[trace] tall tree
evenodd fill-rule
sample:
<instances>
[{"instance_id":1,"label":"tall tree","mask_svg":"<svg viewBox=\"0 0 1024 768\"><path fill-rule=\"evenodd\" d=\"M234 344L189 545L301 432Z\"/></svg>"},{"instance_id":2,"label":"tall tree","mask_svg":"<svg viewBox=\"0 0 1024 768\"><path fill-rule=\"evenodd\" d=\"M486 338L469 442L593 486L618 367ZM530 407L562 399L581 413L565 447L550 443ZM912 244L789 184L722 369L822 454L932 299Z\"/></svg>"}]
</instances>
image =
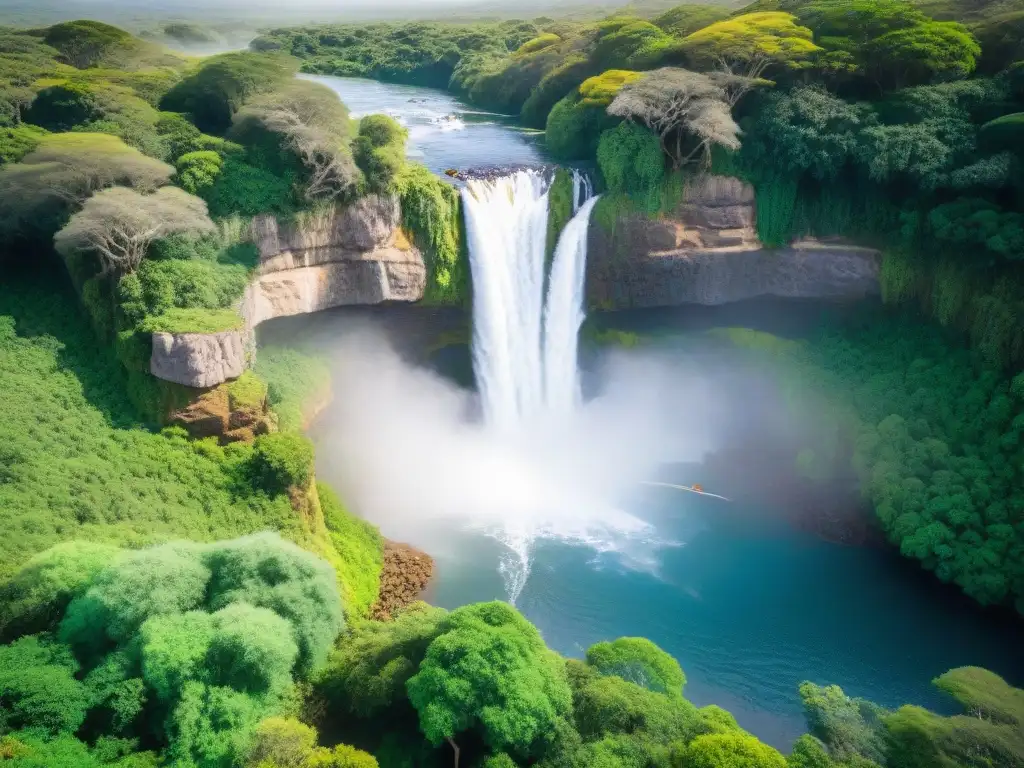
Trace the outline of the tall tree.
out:
<instances>
[{"instance_id":1,"label":"tall tree","mask_svg":"<svg viewBox=\"0 0 1024 768\"><path fill-rule=\"evenodd\" d=\"M431 642L418 673L407 682L408 697L418 712L422 733L434 744L449 743L455 752L455 764L458 768L459 752L456 739L463 732L476 728L493 750L513 752L528 758L535 744L554 731L557 723L570 713L571 699L563 660L548 649L536 628L505 602L492 602L467 606L452 612L440 625L440 634Z\"/></svg>"}]
</instances>

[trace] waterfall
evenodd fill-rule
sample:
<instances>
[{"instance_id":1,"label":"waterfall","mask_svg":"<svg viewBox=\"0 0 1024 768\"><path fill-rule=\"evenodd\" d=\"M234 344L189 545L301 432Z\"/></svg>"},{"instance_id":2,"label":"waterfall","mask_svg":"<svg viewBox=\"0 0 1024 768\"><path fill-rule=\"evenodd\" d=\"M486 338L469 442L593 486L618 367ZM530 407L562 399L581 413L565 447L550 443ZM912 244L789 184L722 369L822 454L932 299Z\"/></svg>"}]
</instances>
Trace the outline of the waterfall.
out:
<instances>
[{"instance_id":1,"label":"waterfall","mask_svg":"<svg viewBox=\"0 0 1024 768\"><path fill-rule=\"evenodd\" d=\"M531 420L570 412L579 400L579 379L577 369L577 335L582 322L587 232L590 214L596 201L588 179L577 171L573 175L573 217L560 236L547 280L546 302L544 296L549 183L543 174L535 171L522 171L494 180L470 180L463 195L474 295L473 318L473 365L487 423L503 430L514 429Z\"/></svg>"},{"instance_id":2,"label":"waterfall","mask_svg":"<svg viewBox=\"0 0 1024 768\"><path fill-rule=\"evenodd\" d=\"M577 336L584 317L583 307L587 236L590 215L596 201L587 177L573 172L573 216L558 239L549 274L545 275L550 181L537 171L522 171L494 180L471 180L463 192L463 198L473 286L473 365L487 427L501 434L530 438L542 425L571 416L581 398L577 363ZM489 532L508 548L499 565L509 599L514 604L530 575L532 546L541 529L526 509L522 518L508 518L500 527Z\"/></svg>"}]
</instances>

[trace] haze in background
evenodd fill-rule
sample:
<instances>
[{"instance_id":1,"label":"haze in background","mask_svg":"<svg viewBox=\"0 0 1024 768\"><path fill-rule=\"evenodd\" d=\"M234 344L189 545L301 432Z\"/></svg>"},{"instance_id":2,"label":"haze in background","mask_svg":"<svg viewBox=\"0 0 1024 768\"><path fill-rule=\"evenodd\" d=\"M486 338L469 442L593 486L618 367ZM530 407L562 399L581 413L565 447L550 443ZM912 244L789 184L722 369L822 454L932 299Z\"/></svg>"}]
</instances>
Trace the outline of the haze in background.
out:
<instances>
[{"instance_id":1,"label":"haze in background","mask_svg":"<svg viewBox=\"0 0 1024 768\"><path fill-rule=\"evenodd\" d=\"M88 18L119 25L135 32L161 22L186 20L214 24L218 22L231 23L237 32L240 24L247 30L255 31L265 27L293 24L413 20L476 21L487 18L514 18L527 19L539 16L566 18L598 18L619 10L643 16L652 16L678 4L678 0L641 0L628 4L606 0L418 0L301 0L285 3L273 0L0 0L0 23L19 25L43 25L71 19ZM740 0L701 0L706 3L738 8L745 3Z\"/></svg>"}]
</instances>

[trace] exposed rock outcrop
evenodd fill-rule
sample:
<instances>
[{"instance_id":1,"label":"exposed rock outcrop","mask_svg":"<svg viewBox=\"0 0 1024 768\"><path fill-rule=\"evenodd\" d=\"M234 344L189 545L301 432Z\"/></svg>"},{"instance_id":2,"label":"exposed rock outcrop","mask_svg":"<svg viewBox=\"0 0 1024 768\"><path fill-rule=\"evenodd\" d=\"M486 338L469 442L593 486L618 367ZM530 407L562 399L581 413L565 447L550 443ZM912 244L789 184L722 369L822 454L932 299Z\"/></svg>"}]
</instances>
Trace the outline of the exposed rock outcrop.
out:
<instances>
[{"instance_id":1,"label":"exposed rock outcrop","mask_svg":"<svg viewBox=\"0 0 1024 768\"><path fill-rule=\"evenodd\" d=\"M370 611L371 617L378 620L387 620L397 612L419 599L433 573L434 565L433 559L425 553L410 546L388 540L385 543L383 568L378 599Z\"/></svg>"},{"instance_id":2,"label":"exposed rock outcrop","mask_svg":"<svg viewBox=\"0 0 1024 768\"><path fill-rule=\"evenodd\" d=\"M673 212L656 220L636 213L620 218L611 231L594 222L589 233L587 291L589 305L607 309L620 309L689 304L717 305L768 295L793 298L858 298L879 293L879 255L875 250L835 241L800 240L785 248L767 249L760 244L754 229L756 210L753 187L731 177L705 176L687 184L680 203Z\"/></svg>"},{"instance_id":3,"label":"exposed rock outcrop","mask_svg":"<svg viewBox=\"0 0 1024 768\"><path fill-rule=\"evenodd\" d=\"M226 331L212 334L194 333L171 333L157 332L152 335L152 351L150 361L150 372L157 378L195 388L211 387L241 375L247 365L247 334L242 331Z\"/></svg>"},{"instance_id":4,"label":"exposed rock outcrop","mask_svg":"<svg viewBox=\"0 0 1024 768\"><path fill-rule=\"evenodd\" d=\"M400 227L400 209L397 197L367 196L346 207L334 207L311 213L285 224L268 215L257 217L251 225L251 235L260 252L260 262L255 279L242 300L241 314L250 328L275 317L309 313L344 305L375 304L387 301L415 301L422 298L426 282L426 269L422 254L406 238Z\"/></svg>"}]
</instances>

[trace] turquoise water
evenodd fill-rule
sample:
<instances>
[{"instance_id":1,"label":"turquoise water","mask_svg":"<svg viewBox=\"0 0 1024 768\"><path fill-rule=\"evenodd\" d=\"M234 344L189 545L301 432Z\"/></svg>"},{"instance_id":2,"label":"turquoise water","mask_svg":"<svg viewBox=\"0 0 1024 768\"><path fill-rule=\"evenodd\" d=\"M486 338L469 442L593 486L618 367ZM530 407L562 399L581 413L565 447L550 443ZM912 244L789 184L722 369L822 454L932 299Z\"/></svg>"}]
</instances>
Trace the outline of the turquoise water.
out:
<instances>
[{"instance_id":1,"label":"turquoise water","mask_svg":"<svg viewBox=\"0 0 1024 768\"><path fill-rule=\"evenodd\" d=\"M805 728L796 687L803 680L841 685L847 692L893 707L910 702L942 711L949 703L930 686L930 679L955 666L976 665L992 669L1018 685L1024 684L1019 621L984 611L891 550L837 546L791 528L767 507L743 507L664 488L644 487L621 505L653 527L652 534L612 552L558 540L538 540L532 551L530 576L516 604L555 650L578 658L592 642L623 636L647 636L678 658L688 676L686 695L699 705L714 703L731 710L745 728L784 750ZM433 337L466 326L461 313L409 307L342 309L270 322L261 327L261 343L306 344L329 350L350 331L372 325L389 335L408 358L421 361ZM506 585L498 567L509 550L491 537L455 527L432 539L418 540L402 527L377 519L386 534L425 547L437 560L437 573L426 599L449 609L469 602L506 598ZM345 429L329 408L310 431L318 446L319 476L345 490L329 457L332 431ZM431 356L433 367L463 386L470 386L466 348L455 344ZM809 321L761 304L735 309L796 330ZM701 466L674 468L668 480L686 484L705 479ZM397 443L393 448L396 472L417 459ZM732 325L737 319L714 309L707 317ZM707 319L692 311L685 325L704 326ZM333 353L338 367L347 362Z\"/></svg>"},{"instance_id":2,"label":"turquoise water","mask_svg":"<svg viewBox=\"0 0 1024 768\"><path fill-rule=\"evenodd\" d=\"M466 169L499 166L536 165L545 163L542 133L519 127L513 117L481 111L462 102L447 92L423 87L388 84L366 79L303 75L303 77L326 85L337 92L355 118L374 113L388 113L408 129L408 156L439 175L448 169Z\"/></svg>"},{"instance_id":3,"label":"turquoise water","mask_svg":"<svg viewBox=\"0 0 1024 768\"><path fill-rule=\"evenodd\" d=\"M866 697L890 707L912 702L942 711L949 703L928 685L931 678L958 665L988 666L1020 684L1024 681L1024 668L1014 623L987 616L956 594L937 587L926 575L886 551L832 545L768 519L758 520L758 510L723 510L723 503L668 489L654 489L635 498L629 510L655 524L659 539L677 542L655 552L643 567L624 565L619 556L557 542L541 542L535 550L531 575L517 603L555 650L577 657L593 642L621 636L646 636L679 659L687 675L686 696L699 705L715 703L733 712L744 727L782 750L806 730L797 693L801 680L840 684L848 694ZM459 560L441 560L429 596L430 601L449 608L473 601L504 597L503 583L494 566L501 548L482 540Z\"/></svg>"},{"instance_id":4,"label":"turquoise water","mask_svg":"<svg viewBox=\"0 0 1024 768\"><path fill-rule=\"evenodd\" d=\"M1016 685L1024 685L1020 620L987 612L888 549L852 548L831 544L791 528L770 508L745 508L665 488L643 488L620 505L651 525L652 534L612 552L559 540L539 540L532 545L530 575L516 603L558 652L579 657L592 642L623 636L647 636L680 660L688 678L686 695L698 705L713 703L731 710L745 728L784 750L805 728L796 687L803 680L841 685L846 692L892 707L910 702L943 711L949 703L929 685L933 677L958 665L989 667ZM544 162L539 136L516 129L506 117L479 114L441 91L342 78L316 78L336 89L354 113L390 112L410 127L410 155L434 170ZM260 328L261 343L310 345L325 350L343 367L334 345L352 328L379 327L408 357L421 360L439 333L465 332L466 318L456 311L436 311L407 306L339 310L269 322ZM426 598L449 609L473 601L506 598L506 583L498 567L509 551L495 539L456 527L444 532L441 542L415 539L400 525L376 519L387 535L421 545L437 559L437 573ZM727 308L686 308L616 316L615 326L645 330L653 324L693 330L722 325L745 325L785 335L795 334L821 315L822 307L791 302L752 302ZM318 476L345 489L330 460L331 432L346 429L330 407L310 430L318 449ZM454 344L431 356L431 365L463 387L473 386L466 347ZM394 444L395 473L417 460L400 444ZM702 480L701 467L691 466L671 479L686 484ZM463 122L458 128L439 118L451 114Z\"/></svg>"}]
</instances>

